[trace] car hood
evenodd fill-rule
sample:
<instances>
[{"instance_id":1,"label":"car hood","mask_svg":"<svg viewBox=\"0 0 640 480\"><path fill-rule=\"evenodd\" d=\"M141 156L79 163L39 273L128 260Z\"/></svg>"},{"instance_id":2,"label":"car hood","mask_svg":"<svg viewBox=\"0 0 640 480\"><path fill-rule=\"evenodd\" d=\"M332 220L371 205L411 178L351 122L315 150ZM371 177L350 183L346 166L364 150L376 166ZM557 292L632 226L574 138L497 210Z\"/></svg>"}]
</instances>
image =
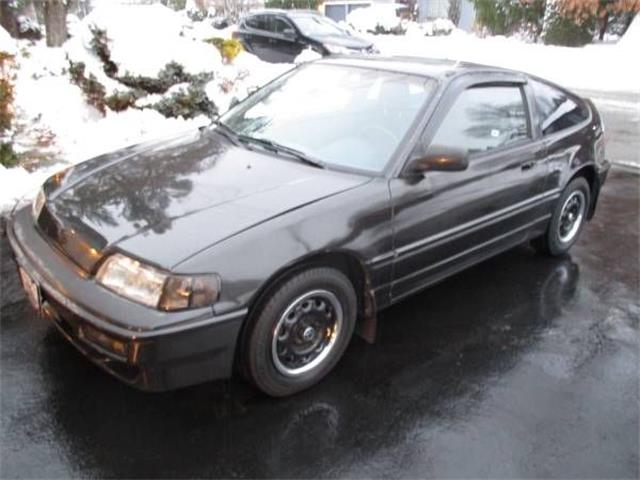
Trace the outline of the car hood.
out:
<instances>
[{"instance_id":1,"label":"car hood","mask_svg":"<svg viewBox=\"0 0 640 480\"><path fill-rule=\"evenodd\" d=\"M314 35L309 37L318 42L325 44L329 44L333 45L340 46L352 49L365 49L371 47L373 44L369 41L360 37L352 36L329 35L325 36Z\"/></svg>"},{"instance_id":2,"label":"car hood","mask_svg":"<svg viewBox=\"0 0 640 480\"><path fill-rule=\"evenodd\" d=\"M259 151L252 151L234 145L214 131L209 129L158 142L131 147L78 165L61 178L53 177L45 186L48 198L45 214L58 225L56 238L78 235L91 251L104 252L114 247L154 264L169 269L196 253L258 224L295 209L362 184L369 179L363 176L321 169Z\"/></svg>"}]
</instances>

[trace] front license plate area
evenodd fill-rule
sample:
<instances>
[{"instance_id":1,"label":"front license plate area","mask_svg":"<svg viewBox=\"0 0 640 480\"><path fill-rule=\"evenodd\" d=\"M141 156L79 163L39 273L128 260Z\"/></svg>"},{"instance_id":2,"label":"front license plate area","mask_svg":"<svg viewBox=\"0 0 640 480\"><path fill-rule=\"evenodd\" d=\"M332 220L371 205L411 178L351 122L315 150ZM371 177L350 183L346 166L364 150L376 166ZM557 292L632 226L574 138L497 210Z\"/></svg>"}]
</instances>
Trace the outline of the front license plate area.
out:
<instances>
[{"instance_id":1,"label":"front license plate area","mask_svg":"<svg viewBox=\"0 0 640 480\"><path fill-rule=\"evenodd\" d=\"M23 268L19 267L19 272L22 284L27 296L29 302L36 311L40 312L41 302L41 294L39 285L33 280Z\"/></svg>"}]
</instances>

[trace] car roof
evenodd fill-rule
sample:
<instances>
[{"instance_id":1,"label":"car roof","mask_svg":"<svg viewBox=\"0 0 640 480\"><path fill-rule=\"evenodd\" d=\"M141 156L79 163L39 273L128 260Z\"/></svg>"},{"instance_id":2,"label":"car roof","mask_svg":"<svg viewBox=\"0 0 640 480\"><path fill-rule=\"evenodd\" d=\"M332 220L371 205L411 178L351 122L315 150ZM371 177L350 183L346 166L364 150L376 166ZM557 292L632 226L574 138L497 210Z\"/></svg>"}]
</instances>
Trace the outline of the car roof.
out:
<instances>
[{"instance_id":1,"label":"car roof","mask_svg":"<svg viewBox=\"0 0 640 480\"><path fill-rule=\"evenodd\" d=\"M392 71L403 73L419 75L440 79L448 79L466 73L495 73L512 74L524 78L528 76L524 73L497 67L452 60L405 56L384 56L351 55L347 56L326 57L314 63L321 63L377 69Z\"/></svg>"},{"instance_id":2,"label":"car roof","mask_svg":"<svg viewBox=\"0 0 640 480\"><path fill-rule=\"evenodd\" d=\"M262 9L253 11L247 14L246 17L257 15L272 14L278 14L292 17L299 16L308 16L312 15L319 16L323 16L320 12L315 10L293 9L289 10L281 9Z\"/></svg>"}]
</instances>

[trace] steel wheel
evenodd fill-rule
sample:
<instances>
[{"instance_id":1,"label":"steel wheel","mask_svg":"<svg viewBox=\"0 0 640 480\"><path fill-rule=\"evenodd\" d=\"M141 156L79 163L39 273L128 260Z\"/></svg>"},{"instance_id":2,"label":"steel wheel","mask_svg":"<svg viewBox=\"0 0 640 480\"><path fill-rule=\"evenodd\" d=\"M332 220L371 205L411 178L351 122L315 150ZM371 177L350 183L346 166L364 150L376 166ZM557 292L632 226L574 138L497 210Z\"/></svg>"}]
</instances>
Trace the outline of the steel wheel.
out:
<instances>
[{"instance_id":1,"label":"steel wheel","mask_svg":"<svg viewBox=\"0 0 640 480\"><path fill-rule=\"evenodd\" d=\"M358 303L356 293L350 280L344 273L331 267L317 266L300 271L267 291L265 302L256 308L255 317L251 317L241 347L242 368L247 378L266 394L279 397L294 394L319 382L337 363L347 347L355 327Z\"/></svg>"},{"instance_id":2,"label":"steel wheel","mask_svg":"<svg viewBox=\"0 0 640 480\"><path fill-rule=\"evenodd\" d=\"M569 243L574 239L580 229L586 209L586 197L582 191L576 190L569 195L563 204L558 225L558 238L563 243Z\"/></svg>"},{"instance_id":3,"label":"steel wheel","mask_svg":"<svg viewBox=\"0 0 640 480\"><path fill-rule=\"evenodd\" d=\"M314 369L322 363L331 352L342 329L344 314L341 304L336 295L330 291L317 289L306 293L291 302L280 317L273 331L271 346L272 359L275 367L281 374L290 377L298 376Z\"/></svg>"},{"instance_id":4,"label":"steel wheel","mask_svg":"<svg viewBox=\"0 0 640 480\"><path fill-rule=\"evenodd\" d=\"M565 188L556 204L551 218L544 234L532 240L532 244L536 250L542 253L554 256L558 256L566 254L578 238L588 216L591 196L590 186L584 177L579 176L573 179Z\"/></svg>"}]
</instances>

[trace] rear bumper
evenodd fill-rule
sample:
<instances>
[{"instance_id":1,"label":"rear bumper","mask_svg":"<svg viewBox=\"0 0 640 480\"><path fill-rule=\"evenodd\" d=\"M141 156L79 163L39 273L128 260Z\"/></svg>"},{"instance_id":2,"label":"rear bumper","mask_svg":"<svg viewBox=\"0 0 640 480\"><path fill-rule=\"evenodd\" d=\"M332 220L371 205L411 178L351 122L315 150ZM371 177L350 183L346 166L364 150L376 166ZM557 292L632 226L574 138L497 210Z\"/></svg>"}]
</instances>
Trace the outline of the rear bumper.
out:
<instances>
[{"instance_id":1,"label":"rear bumper","mask_svg":"<svg viewBox=\"0 0 640 480\"><path fill-rule=\"evenodd\" d=\"M16 261L40 287L42 301L41 314L58 328L67 340L94 363L126 383L144 390L157 391L167 390L230 376L232 372L235 346L239 331L247 311L243 309L218 315L208 308L185 312L167 313L141 306L115 295L97 284L40 235L35 227L28 208L17 212L7 225L7 233Z\"/></svg>"}]
</instances>

